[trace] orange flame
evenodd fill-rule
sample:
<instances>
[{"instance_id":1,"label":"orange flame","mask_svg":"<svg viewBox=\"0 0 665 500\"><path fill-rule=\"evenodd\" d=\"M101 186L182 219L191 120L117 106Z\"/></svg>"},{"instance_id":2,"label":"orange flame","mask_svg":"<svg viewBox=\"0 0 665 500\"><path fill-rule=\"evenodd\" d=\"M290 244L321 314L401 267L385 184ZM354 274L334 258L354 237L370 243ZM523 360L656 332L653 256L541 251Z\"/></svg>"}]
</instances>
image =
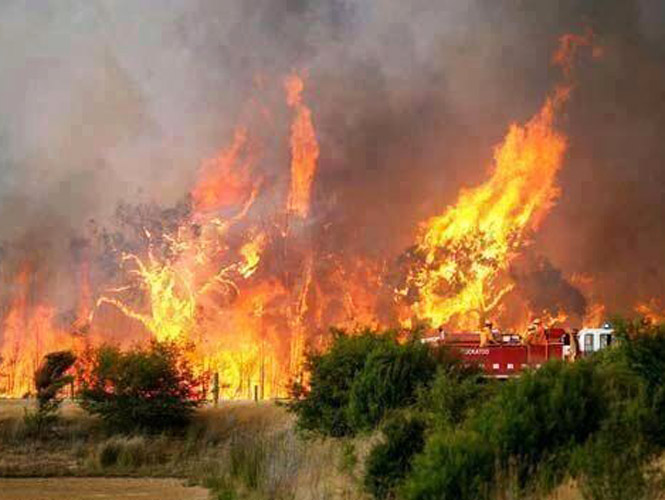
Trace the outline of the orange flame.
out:
<instances>
[{"instance_id":1,"label":"orange flame","mask_svg":"<svg viewBox=\"0 0 665 500\"><path fill-rule=\"evenodd\" d=\"M14 284L15 290L14 299L4 320L2 343L0 347L0 395L18 397L34 391L33 376L44 355L52 351L70 349L74 348L74 338L53 326L55 314L54 308L40 304L32 306L29 301L32 282L32 269L28 264L24 264L15 279Z\"/></svg>"},{"instance_id":2,"label":"orange flame","mask_svg":"<svg viewBox=\"0 0 665 500\"><path fill-rule=\"evenodd\" d=\"M287 95L287 103L295 111L295 117L291 127L291 136L290 140L291 152L291 185L287 205L288 211L304 218L309 214L310 208L312 186L316 171L319 154L319 148L313 123L311 110L302 102L302 93L304 89L304 83L301 77L294 73L286 79L285 84Z\"/></svg>"},{"instance_id":3,"label":"orange flame","mask_svg":"<svg viewBox=\"0 0 665 500\"><path fill-rule=\"evenodd\" d=\"M215 158L204 162L201 168L199 182L192 191L192 196L195 209L200 212L207 212L242 205L249 197L253 187L250 175L250 169L252 162L246 150L248 141L247 132L244 128L238 128L235 132L232 145L227 149L223 151Z\"/></svg>"},{"instance_id":4,"label":"orange flame","mask_svg":"<svg viewBox=\"0 0 665 500\"><path fill-rule=\"evenodd\" d=\"M652 323L657 324L665 323L665 309L657 299L654 298L649 301L638 303L634 310L645 319Z\"/></svg>"}]
</instances>

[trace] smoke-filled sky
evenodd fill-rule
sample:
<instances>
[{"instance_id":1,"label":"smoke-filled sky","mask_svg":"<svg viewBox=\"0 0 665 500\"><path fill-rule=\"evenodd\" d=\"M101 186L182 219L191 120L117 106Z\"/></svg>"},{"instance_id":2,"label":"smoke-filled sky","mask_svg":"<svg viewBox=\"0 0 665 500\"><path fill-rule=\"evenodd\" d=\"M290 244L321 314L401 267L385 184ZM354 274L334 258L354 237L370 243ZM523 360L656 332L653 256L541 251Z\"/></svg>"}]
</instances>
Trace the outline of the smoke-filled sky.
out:
<instances>
[{"instance_id":1,"label":"smoke-filled sky","mask_svg":"<svg viewBox=\"0 0 665 500\"><path fill-rule=\"evenodd\" d=\"M493 151L511 121L522 121L536 111L558 73L548 62L560 34L592 27L604 49L603 60L583 62L578 70L579 85L561 125L569 140L569 153L561 176L562 196L539 234L537 249L566 274L587 273L596 278L602 297L611 308L629 307L636 299L665 294L665 8L661 0L563 0L556 2L525 0L252 0L132 0L4 0L0 10L0 240L33 251L48 248L48 258L70 249L70 239L93 218L103 225L120 202L175 205L192 187L200 162L229 144L234 128L251 102L259 101L276 115L258 126L274 148L262 166L269 182L282 183L288 171L285 126L279 118L284 112L283 77L294 69L307 74L305 98L312 109L321 149L320 166L315 186L314 215L343 230L335 232L334 243L350 252L396 254L411 243L419 221L437 213L453 202L459 189L482 181Z\"/></svg>"}]
</instances>

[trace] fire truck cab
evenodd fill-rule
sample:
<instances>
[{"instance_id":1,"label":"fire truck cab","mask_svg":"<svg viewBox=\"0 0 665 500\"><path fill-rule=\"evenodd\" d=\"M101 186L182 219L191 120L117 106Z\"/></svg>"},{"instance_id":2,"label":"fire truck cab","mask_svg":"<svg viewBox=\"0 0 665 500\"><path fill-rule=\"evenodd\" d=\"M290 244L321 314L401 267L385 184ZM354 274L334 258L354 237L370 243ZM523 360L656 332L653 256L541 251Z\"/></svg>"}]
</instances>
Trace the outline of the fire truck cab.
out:
<instances>
[{"instance_id":1,"label":"fire truck cab","mask_svg":"<svg viewBox=\"0 0 665 500\"><path fill-rule=\"evenodd\" d=\"M606 348L611 345L614 339L614 330L607 324L600 328L582 328L577 334L577 343L579 347L579 350L582 355L588 355Z\"/></svg>"}]
</instances>

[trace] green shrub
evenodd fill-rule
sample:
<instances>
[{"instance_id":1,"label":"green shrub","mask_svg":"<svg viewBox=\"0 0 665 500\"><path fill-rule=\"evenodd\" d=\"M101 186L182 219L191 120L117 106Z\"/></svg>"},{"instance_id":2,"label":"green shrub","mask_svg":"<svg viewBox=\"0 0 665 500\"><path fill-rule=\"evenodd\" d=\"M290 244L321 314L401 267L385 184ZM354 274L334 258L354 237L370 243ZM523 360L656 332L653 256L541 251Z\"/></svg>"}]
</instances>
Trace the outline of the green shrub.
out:
<instances>
[{"instance_id":1,"label":"green shrub","mask_svg":"<svg viewBox=\"0 0 665 500\"><path fill-rule=\"evenodd\" d=\"M652 462L662 450L663 437L661 433L662 415L658 410L657 400L662 389L663 379L651 369L662 362L658 358L663 352L664 337L656 335L648 337L641 334L633 338L626 337L619 348L598 357L597 370L602 384L601 388L607 411L599 429L574 455L573 472L586 498L594 500L606 499L611 500L629 498L637 500L649 497L651 487L661 474L648 473Z\"/></svg>"},{"instance_id":2,"label":"green shrub","mask_svg":"<svg viewBox=\"0 0 665 500\"><path fill-rule=\"evenodd\" d=\"M524 373L519 379L505 383L494 398L475 415L467 425L484 438L487 447L495 453L497 464L505 471L514 464L519 486L525 487L535 471L546 466L550 469L541 471L554 483L563 477L569 453L575 445L583 444L591 434L599 429L602 420L607 413L607 405L603 393L603 386L592 362L582 360L572 364L550 362L537 371Z\"/></svg>"},{"instance_id":3,"label":"green shrub","mask_svg":"<svg viewBox=\"0 0 665 500\"><path fill-rule=\"evenodd\" d=\"M624 322L617 322L617 335L623 339L617 352L625 357L626 364L646 382L648 389L652 393L665 384L665 325L643 325Z\"/></svg>"},{"instance_id":4,"label":"green shrub","mask_svg":"<svg viewBox=\"0 0 665 500\"><path fill-rule=\"evenodd\" d=\"M662 478L651 470L651 464L664 449L663 422L665 403L665 351L665 336L655 329L641 325L637 334L626 335L617 347L573 363L553 362L501 385L497 390L484 388L471 377L459 379L440 372L425 399L434 423L444 422L431 428L424 452L416 458L403 488L406 499L455 498L462 500L501 496L509 485L516 495L547 493L568 477L575 478L588 499L647 498ZM473 478L467 478L460 469L463 465L477 468L480 472ZM476 396L485 401L479 405L471 403Z\"/></svg>"},{"instance_id":5,"label":"green shrub","mask_svg":"<svg viewBox=\"0 0 665 500\"><path fill-rule=\"evenodd\" d=\"M422 418L408 416L398 413L386 421L382 429L384 440L373 447L366 461L364 484L366 489L377 499L383 499L392 497L396 487L411 469L412 458L423 450L424 442L425 423Z\"/></svg>"},{"instance_id":6,"label":"green shrub","mask_svg":"<svg viewBox=\"0 0 665 500\"><path fill-rule=\"evenodd\" d=\"M350 335L341 330L333 330L334 339L330 349L324 354L310 353L307 357L306 369L310 375L309 386L298 383L294 384L292 391L294 401L288 408L297 415L299 428L335 437L340 437L353 434L354 430L347 417L347 409L354 380L363 369L368 358L376 347L395 343L394 337L389 334L379 335L375 332L368 330L356 335Z\"/></svg>"},{"instance_id":7,"label":"green shrub","mask_svg":"<svg viewBox=\"0 0 665 500\"><path fill-rule=\"evenodd\" d=\"M577 482L586 498L592 500L622 500L627 499L638 500L644 498L647 487L646 477L641 466L644 462L645 454L644 445L639 437L626 428L616 429L612 432L602 432L589 441L586 445L577 451L575 458L575 465Z\"/></svg>"},{"instance_id":8,"label":"green shrub","mask_svg":"<svg viewBox=\"0 0 665 500\"><path fill-rule=\"evenodd\" d=\"M618 322L617 330L624 339L618 349L614 350L614 364L621 364L641 379L645 383L646 395L644 403L650 408L653 414L653 418L647 430L648 440L657 443L660 447L665 447L665 325L632 324L624 322Z\"/></svg>"},{"instance_id":9,"label":"green shrub","mask_svg":"<svg viewBox=\"0 0 665 500\"><path fill-rule=\"evenodd\" d=\"M363 368L358 374L352 384L349 396L347 418L352 428L357 431L373 429L389 410L409 406L416 401L416 390L429 384L433 378L436 370L436 363L431 348L417 341L403 344L391 343L376 346L369 355Z\"/></svg>"},{"instance_id":10,"label":"green shrub","mask_svg":"<svg viewBox=\"0 0 665 500\"><path fill-rule=\"evenodd\" d=\"M407 483L408 499L440 498L466 500L490 497L493 485L503 484L498 478L512 478L519 490L526 490L539 481L538 486L547 489L559 483L566 474L570 455L576 445L583 444L593 432L599 429L607 407L602 397L602 389L591 362L581 361L574 364L550 363L537 371L525 373L518 379L504 383L493 397L461 424L461 429L444 425L433 432L423 455L415 460L413 473ZM438 409L453 424L464 414L463 405L456 406L457 396L463 401L468 394L457 392L453 385L441 381L433 387L454 405L447 410L444 406ZM464 467L471 467L479 471L475 477L468 477Z\"/></svg>"},{"instance_id":11,"label":"green shrub","mask_svg":"<svg viewBox=\"0 0 665 500\"><path fill-rule=\"evenodd\" d=\"M459 425L459 430L453 425L443 425L433 431L422 455L414 461L414 468L405 488L409 499L442 498L465 500L490 497L494 486L503 485L501 478L510 478L517 490L526 491L535 487L546 491L557 485L568 473L572 452L598 431L609 410L609 403L605 396L603 380L594 361L582 360L574 364L554 363L547 364L537 371L524 373L520 378L501 384L495 395ZM438 408L450 422L454 423L464 416L464 404L456 406L458 391L440 381L433 389L444 394L446 400L453 403L452 409ZM460 400L473 393L475 386L464 386ZM480 472L471 478L463 467L475 468Z\"/></svg>"},{"instance_id":12,"label":"green shrub","mask_svg":"<svg viewBox=\"0 0 665 500\"><path fill-rule=\"evenodd\" d=\"M488 401L492 396L497 387L495 382L484 377L479 369L475 367L468 367L458 364L448 364L439 368L429 391L423 393L421 396L420 405L430 412L435 425L440 426L456 426L464 422L472 410L476 410Z\"/></svg>"},{"instance_id":13,"label":"green shrub","mask_svg":"<svg viewBox=\"0 0 665 500\"><path fill-rule=\"evenodd\" d=\"M410 500L484 500L490 498L494 468L494 456L486 441L479 433L461 430L448 430L435 433L428 439L423 453L415 457L412 471L401 489L401 497Z\"/></svg>"},{"instance_id":14,"label":"green shrub","mask_svg":"<svg viewBox=\"0 0 665 500\"><path fill-rule=\"evenodd\" d=\"M126 432L140 430L154 432L183 427L188 423L193 412L203 401L199 382L193 375L179 348L170 344L152 343L146 348L137 347L125 352L115 347L105 346L91 352L87 365L91 370L82 377L80 391L78 395L81 407L92 414L99 415L109 427Z\"/></svg>"}]
</instances>

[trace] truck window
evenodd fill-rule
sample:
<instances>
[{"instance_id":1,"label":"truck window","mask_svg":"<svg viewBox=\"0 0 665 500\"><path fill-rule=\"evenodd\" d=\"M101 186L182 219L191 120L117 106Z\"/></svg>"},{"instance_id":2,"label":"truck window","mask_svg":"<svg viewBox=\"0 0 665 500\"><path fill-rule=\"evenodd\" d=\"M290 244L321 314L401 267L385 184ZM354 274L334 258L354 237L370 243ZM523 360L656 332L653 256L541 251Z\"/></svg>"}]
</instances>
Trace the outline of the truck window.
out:
<instances>
[{"instance_id":1,"label":"truck window","mask_svg":"<svg viewBox=\"0 0 665 500\"><path fill-rule=\"evenodd\" d=\"M605 348L611 344L611 335L609 334L601 334L599 339L600 343L600 349L604 349Z\"/></svg>"},{"instance_id":2,"label":"truck window","mask_svg":"<svg viewBox=\"0 0 665 500\"><path fill-rule=\"evenodd\" d=\"M586 334L584 338L584 351L587 352L591 352L595 349L594 348L593 334Z\"/></svg>"}]
</instances>

